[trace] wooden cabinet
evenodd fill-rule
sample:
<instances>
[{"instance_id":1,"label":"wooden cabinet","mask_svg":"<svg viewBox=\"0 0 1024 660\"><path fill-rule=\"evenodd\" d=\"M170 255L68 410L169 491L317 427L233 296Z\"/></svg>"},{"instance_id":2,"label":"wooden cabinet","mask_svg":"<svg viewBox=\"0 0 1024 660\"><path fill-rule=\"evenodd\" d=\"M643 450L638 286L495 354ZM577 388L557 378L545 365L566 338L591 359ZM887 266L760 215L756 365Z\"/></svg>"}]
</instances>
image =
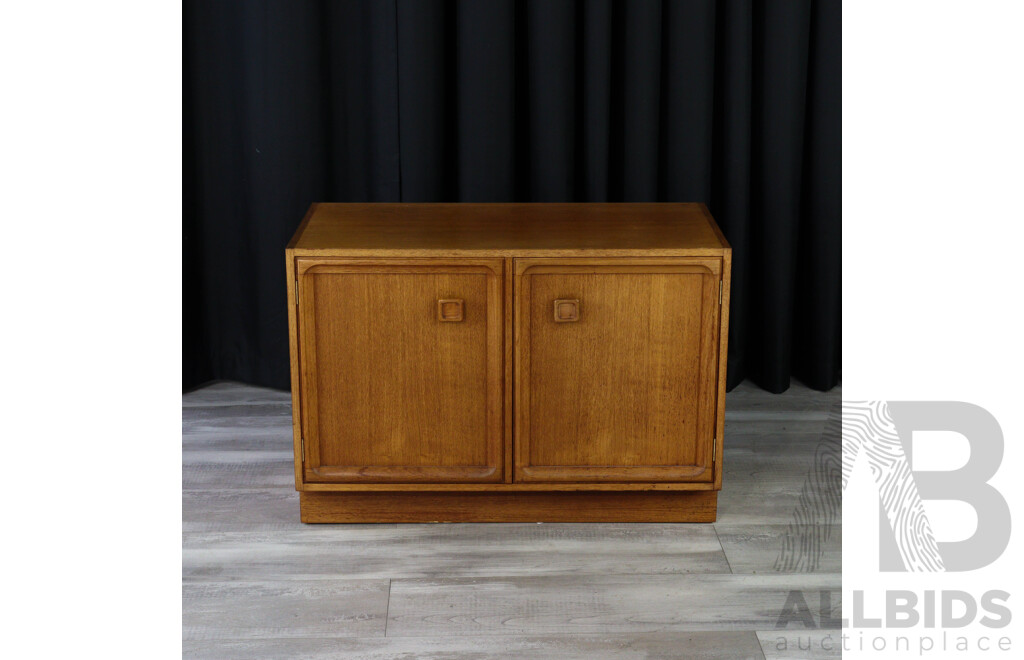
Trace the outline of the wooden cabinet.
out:
<instances>
[{"instance_id":1,"label":"wooden cabinet","mask_svg":"<svg viewBox=\"0 0 1024 660\"><path fill-rule=\"evenodd\" d=\"M287 250L297 488L304 522L430 521L714 521L721 469L730 249L703 204L317 204L311 208Z\"/></svg>"},{"instance_id":2,"label":"wooden cabinet","mask_svg":"<svg viewBox=\"0 0 1024 660\"><path fill-rule=\"evenodd\" d=\"M299 311L304 480L308 482L403 483L434 482L487 482L503 480L503 260L354 259L318 257L296 259Z\"/></svg>"},{"instance_id":3,"label":"wooden cabinet","mask_svg":"<svg viewBox=\"0 0 1024 660\"><path fill-rule=\"evenodd\" d=\"M629 259L621 258L546 259L516 259L515 264L516 381L515 480L525 482L711 482L718 353L720 259L694 258Z\"/></svg>"}]
</instances>

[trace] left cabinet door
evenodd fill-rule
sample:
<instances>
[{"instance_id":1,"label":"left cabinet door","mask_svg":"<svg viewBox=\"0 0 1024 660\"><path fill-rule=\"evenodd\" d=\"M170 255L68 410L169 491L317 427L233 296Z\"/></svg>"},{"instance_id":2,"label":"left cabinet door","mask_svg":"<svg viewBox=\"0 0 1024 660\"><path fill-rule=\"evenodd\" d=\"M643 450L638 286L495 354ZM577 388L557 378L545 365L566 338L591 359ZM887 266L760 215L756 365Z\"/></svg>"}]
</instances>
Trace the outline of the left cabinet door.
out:
<instances>
[{"instance_id":1,"label":"left cabinet door","mask_svg":"<svg viewBox=\"0 0 1024 660\"><path fill-rule=\"evenodd\" d=\"M301 421L303 442L302 473L305 482L422 483L502 481L504 452L503 367L504 306L503 259L355 259L298 257L295 262L298 309Z\"/></svg>"}]
</instances>

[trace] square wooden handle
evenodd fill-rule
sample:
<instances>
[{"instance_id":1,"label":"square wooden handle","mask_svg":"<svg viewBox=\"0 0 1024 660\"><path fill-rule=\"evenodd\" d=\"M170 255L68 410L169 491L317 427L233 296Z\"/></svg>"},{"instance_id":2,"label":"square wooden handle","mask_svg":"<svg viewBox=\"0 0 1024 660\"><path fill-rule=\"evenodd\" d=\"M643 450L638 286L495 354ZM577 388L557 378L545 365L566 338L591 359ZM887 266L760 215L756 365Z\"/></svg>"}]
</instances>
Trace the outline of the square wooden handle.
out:
<instances>
[{"instance_id":1,"label":"square wooden handle","mask_svg":"<svg viewBox=\"0 0 1024 660\"><path fill-rule=\"evenodd\" d=\"M461 322L464 318L464 301L461 299L438 299L437 309L438 321L445 322Z\"/></svg>"},{"instance_id":2,"label":"square wooden handle","mask_svg":"<svg viewBox=\"0 0 1024 660\"><path fill-rule=\"evenodd\" d=\"M577 299L563 299L554 301L554 320L557 322L574 322L579 320L580 306L580 301Z\"/></svg>"}]
</instances>

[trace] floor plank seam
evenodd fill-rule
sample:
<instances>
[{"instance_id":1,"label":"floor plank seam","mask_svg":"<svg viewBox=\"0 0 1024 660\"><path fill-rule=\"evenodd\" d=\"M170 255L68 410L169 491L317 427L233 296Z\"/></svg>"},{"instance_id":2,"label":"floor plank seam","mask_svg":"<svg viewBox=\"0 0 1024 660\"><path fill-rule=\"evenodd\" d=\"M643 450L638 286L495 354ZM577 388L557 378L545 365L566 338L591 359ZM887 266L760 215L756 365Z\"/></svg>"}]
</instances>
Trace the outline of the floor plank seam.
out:
<instances>
[{"instance_id":1,"label":"floor plank seam","mask_svg":"<svg viewBox=\"0 0 1024 660\"><path fill-rule=\"evenodd\" d=\"M722 555L714 551L706 526L644 525L376 525L307 526L298 522L287 401L238 401L261 393L247 386L222 387L183 406L182 493L183 639L188 657L345 657L496 657L498 650L574 658L677 657L774 659L793 656L775 647L775 614L790 589L833 590L841 588L841 529L837 523L814 573L787 574L773 567L787 530L820 435L816 426L832 396L802 390L773 396L744 384L730 399L730 436L719 520L711 524ZM828 631L789 630L789 653L798 653L795 639ZM385 595L385 626L378 630L380 595ZM390 601L396 596L396 627L390 627ZM836 657L817 648L798 657Z\"/></svg>"},{"instance_id":2,"label":"floor plank seam","mask_svg":"<svg viewBox=\"0 0 1024 660\"><path fill-rule=\"evenodd\" d=\"M750 634L753 634L756 642L757 642L757 648L760 653L760 660L767 660L767 655L764 646L761 641L760 634L759 636L758 631L755 631Z\"/></svg>"},{"instance_id":3,"label":"floor plank seam","mask_svg":"<svg viewBox=\"0 0 1024 660\"><path fill-rule=\"evenodd\" d=\"M721 549L723 555L725 559L731 575L735 573L732 568L728 555L722 542L717 528L717 524L711 524L714 530Z\"/></svg>"},{"instance_id":4,"label":"floor plank seam","mask_svg":"<svg viewBox=\"0 0 1024 660\"><path fill-rule=\"evenodd\" d=\"M387 632L389 617L390 606L392 585L392 579L389 579L387 598L386 607L385 620L384 637L387 638L388 637Z\"/></svg>"}]
</instances>

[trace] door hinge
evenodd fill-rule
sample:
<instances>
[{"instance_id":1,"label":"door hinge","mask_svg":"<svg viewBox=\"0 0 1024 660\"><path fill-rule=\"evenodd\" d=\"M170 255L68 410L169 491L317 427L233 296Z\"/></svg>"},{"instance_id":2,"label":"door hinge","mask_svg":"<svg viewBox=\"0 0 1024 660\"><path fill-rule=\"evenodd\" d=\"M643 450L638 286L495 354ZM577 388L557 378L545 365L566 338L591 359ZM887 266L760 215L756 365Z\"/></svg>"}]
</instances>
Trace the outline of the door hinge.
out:
<instances>
[{"instance_id":1,"label":"door hinge","mask_svg":"<svg viewBox=\"0 0 1024 660\"><path fill-rule=\"evenodd\" d=\"M716 459L717 451L717 437L713 437L712 456L712 460L713 464Z\"/></svg>"},{"instance_id":2,"label":"door hinge","mask_svg":"<svg viewBox=\"0 0 1024 660\"><path fill-rule=\"evenodd\" d=\"M719 285L719 304L721 305L723 301L723 282L724 281L720 280Z\"/></svg>"},{"instance_id":3,"label":"door hinge","mask_svg":"<svg viewBox=\"0 0 1024 660\"><path fill-rule=\"evenodd\" d=\"M303 464L305 460L305 455L304 438L300 436L300 458L302 462Z\"/></svg>"},{"instance_id":4,"label":"door hinge","mask_svg":"<svg viewBox=\"0 0 1024 660\"><path fill-rule=\"evenodd\" d=\"M295 294L295 303L298 307L299 303L299 283L297 279L295 281L295 286L294 290Z\"/></svg>"}]
</instances>

